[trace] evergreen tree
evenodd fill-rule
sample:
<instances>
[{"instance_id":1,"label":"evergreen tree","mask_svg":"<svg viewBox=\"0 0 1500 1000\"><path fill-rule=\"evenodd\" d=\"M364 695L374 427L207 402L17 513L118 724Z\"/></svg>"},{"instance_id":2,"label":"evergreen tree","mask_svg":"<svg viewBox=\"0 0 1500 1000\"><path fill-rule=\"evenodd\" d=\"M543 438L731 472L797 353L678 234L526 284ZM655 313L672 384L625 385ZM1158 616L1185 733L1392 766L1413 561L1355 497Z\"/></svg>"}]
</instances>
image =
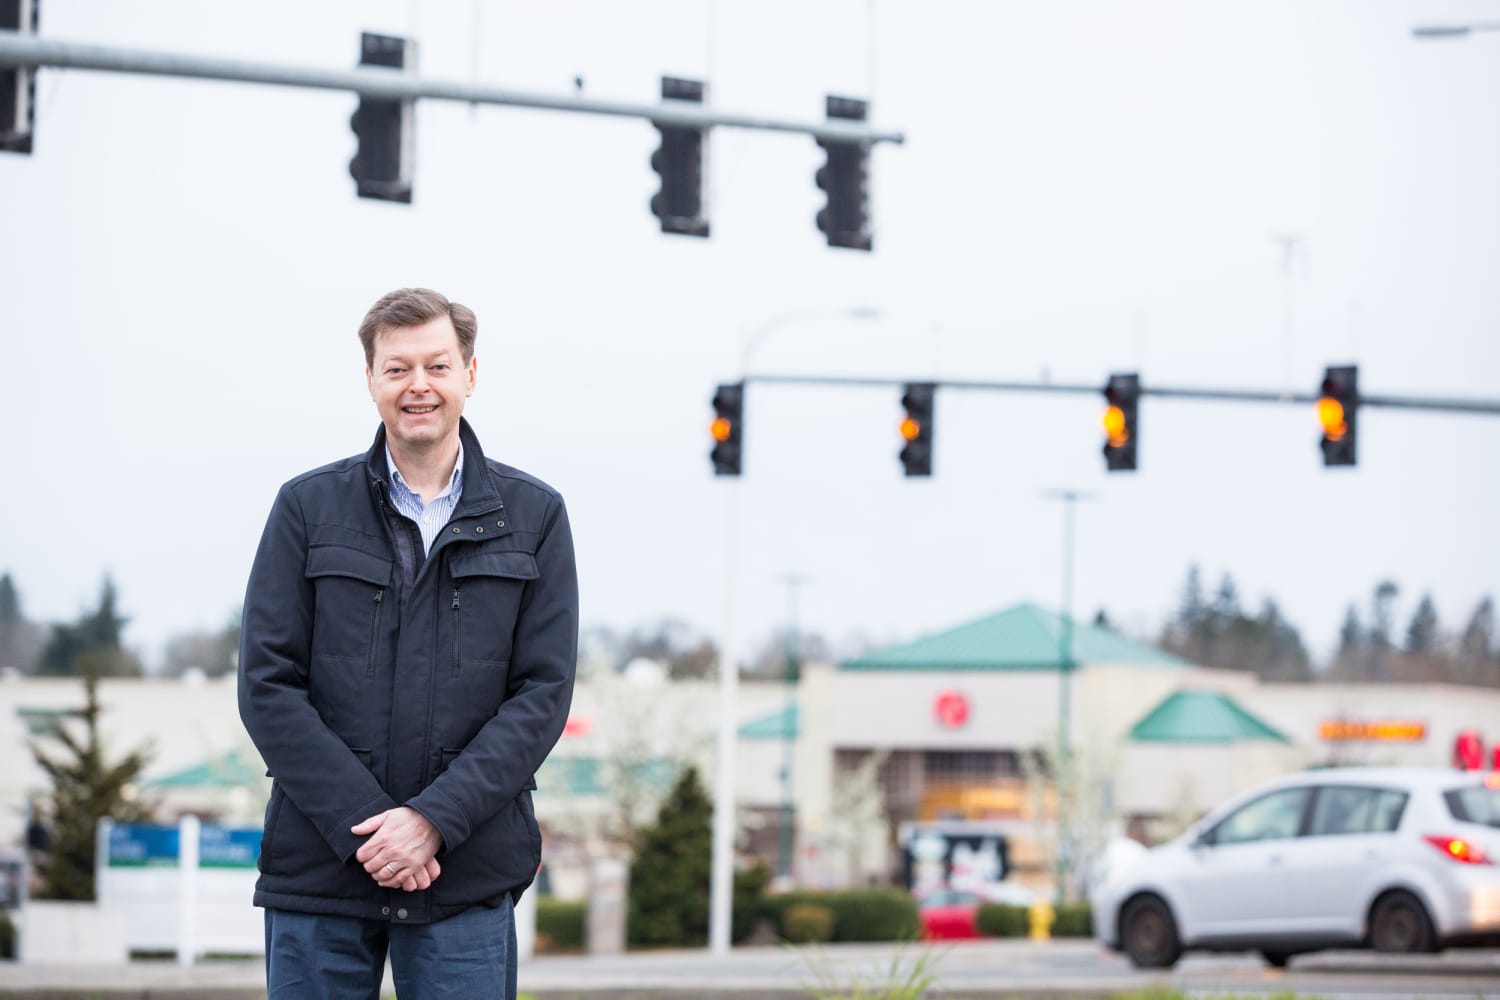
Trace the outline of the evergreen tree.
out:
<instances>
[{"instance_id":1,"label":"evergreen tree","mask_svg":"<svg viewBox=\"0 0 1500 1000\"><path fill-rule=\"evenodd\" d=\"M1367 646L1366 679L1374 681L1384 681L1390 679L1390 654L1393 648L1392 633L1394 626L1394 615L1393 604L1400 590L1392 580L1382 580L1375 588L1372 598L1372 614Z\"/></svg>"},{"instance_id":2,"label":"evergreen tree","mask_svg":"<svg viewBox=\"0 0 1500 1000\"><path fill-rule=\"evenodd\" d=\"M1330 671L1335 679L1344 680L1365 679L1364 672L1366 657L1367 640L1364 628L1355 605L1351 604L1347 608L1345 617L1340 629L1339 642Z\"/></svg>"},{"instance_id":3,"label":"evergreen tree","mask_svg":"<svg viewBox=\"0 0 1500 1000\"><path fill-rule=\"evenodd\" d=\"M1416 654L1430 654L1439 651L1441 640L1438 617L1430 594L1424 594L1408 626L1404 648L1407 653Z\"/></svg>"},{"instance_id":4,"label":"evergreen tree","mask_svg":"<svg viewBox=\"0 0 1500 1000\"><path fill-rule=\"evenodd\" d=\"M119 615L116 607L117 591L111 579L107 575L102 584L99 604L96 610L84 614L76 623L57 626L42 654L38 669L39 674L58 676L79 675L81 657L92 655L100 676L140 676L140 664L121 647L121 635L128 620Z\"/></svg>"},{"instance_id":5,"label":"evergreen tree","mask_svg":"<svg viewBox=\"0 0 1500 1000\"><path fill-rule=\"evenodd\" d=\"M9 572L0 576L0 667L13 667L28 673L35 669L37 659L42 643L42 628L26 619L22 607L20 594Z\"/></svg>"},{"instance_id":6,"label":"evergreen tree","mask_svg":"<svg viewBox=\"0 0 1500 1000\"><path fill-rule=\"evenodd\" d=\"M107 763L99 732L98 680L102 663L99 654L85 653L77 660L84 681L85 705L54 723L52 735L66 753L54 757L34 741L31 746L34 758L52 781L52 793L39 818L47 832L47 847L34 862L41 884L36 897L67 900L91 900L95 898L96 825L104 816L125 822L140 822L149 818L149 812L132 798L132 789L147 761L147 753L139 748L115 763ZM82 734L68 722L80 719Z\"/></svg>"},{"instance_id":7,"label":"evergreen tree","mask_svg":"<svg viewBox=\"0 0 1500 1000\"><path fill-rule=\"evenodd\" d=\"M1459 680L1465 683L1500 687L1500 653L1495 650L1495 614L1493 600L1487 595L1475 608L1459 640L1457 672Z\"/></svg>"},{"instance_id":8,"label":"evergreen tree","mask_svg":"<svg viewBox=\"0 0 1500 1000\"><path fill-rule=\"evenodd\" d=\"M640 830L629 878L628 935L632 945L689 946L705 944L708 936L712 806L695 767L686 767L660 808L655 824Z\"/></svg>"}]
</instances>

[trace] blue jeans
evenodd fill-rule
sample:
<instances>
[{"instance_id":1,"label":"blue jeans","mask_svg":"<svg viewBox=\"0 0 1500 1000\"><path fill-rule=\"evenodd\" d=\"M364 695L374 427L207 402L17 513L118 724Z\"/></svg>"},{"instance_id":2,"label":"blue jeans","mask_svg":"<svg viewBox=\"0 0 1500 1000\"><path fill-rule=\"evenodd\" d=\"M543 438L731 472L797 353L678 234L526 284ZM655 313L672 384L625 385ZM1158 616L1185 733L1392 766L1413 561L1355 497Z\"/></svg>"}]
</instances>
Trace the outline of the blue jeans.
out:
<instances>
[{"instance_id":1,"label":"blue jeans","mask_svg":"<svg viewBox=\"0 0 1500 1000\"><path fill-rule=\"evenodd\" d=\"M309 914L269 909L265 913L268 1000L379 1000L386 955L389 954L398 1000L470 1000L515 1000L517 989L516 939L512 903L509 897L495 909L475 907L435 924L404 925L343 916Z\"/></svg>"}]
</instances>

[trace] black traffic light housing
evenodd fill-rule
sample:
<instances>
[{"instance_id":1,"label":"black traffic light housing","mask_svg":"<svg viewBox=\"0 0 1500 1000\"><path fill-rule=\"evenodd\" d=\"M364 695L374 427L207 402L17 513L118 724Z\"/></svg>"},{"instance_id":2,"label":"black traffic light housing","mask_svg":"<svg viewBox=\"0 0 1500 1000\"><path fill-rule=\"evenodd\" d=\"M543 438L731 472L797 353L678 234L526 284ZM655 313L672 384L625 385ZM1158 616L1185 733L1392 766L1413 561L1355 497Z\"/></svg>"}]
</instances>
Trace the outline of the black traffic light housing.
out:
<instances>
[{"instance_id":1,"label":"black traffic light housing","mask_svg":"<svg viewBox=\"0 0 1500 1000\"><path fill-rule=\"evenodd\" d=\"M1357 365L1327 366L1320 388L1320 396L1317 404L1319 420L1323 427L1323 433L1320 443L1324 466L1356 466L1357 450L1356 419L1359 402L1357 383Z\"/></svg>"},{"instance_id":2,"label":"black traffic light housing","mask_svg":"<svg viewBox=\"0 0 1500 1000\"><path fill-rule=\"evenodd\" d=\"M660 220L662 233L708 237L711 229L703 207L704 148L706 129L652 122L661 137L661 144L651 157L651 167L661 178L661 189L650 201L651 212ZM661 77L661 99L702 104L705 84L697 80Z\"/></svg>"},{"instance_id":3,"label":"black traffic light housing","mask_svg":"<svg viewBox=\"0 0 1500 1000\"><path fill-rule=\"evenodd\" d=\"M904 387L901 403L905 410L905 416L900 425L900 432L905 443L899 454L905 477L928 477L932 476L933 450L933 425L936 383L921 383L907 383Z\"/></svg>"},{"instance_id":4,"label":"black traffic light housing","mask_svg":"<svg viewBox=\"0 0 1500 1000\"><path fill-rule=\"evenodd\" d=\"M1111 374L1103 390L1107 405L1104 418L1106 438L1103 450L1108 472L1137 470L1137 449L1139 437L1139 421L1138 404L1140 392L1139 376L1135 373Z\"/></svg>"},{"instance_id":5,"label":"black traffic light housing","mask_svg":"<svg viewBox=\"0 0 1500 1000\"><path fill-rule=\"evenodd\" d=\"M869 144L865 142L820 138L816 141L826 152L826 162L815 174L816 185L827 194L827 205L816 214L817 228L824 233L829 246L872 251L869 214ZM868 112L868 101L829 95L826 99L826 116L830 119L865 122Z\"/></svg>"},{"instance_id":6,"label":"black traffic light housing","mask_svg":"<svg viewBox=\"0 0 1500 1000\"><path fill-rule=\"evenodd\" d=\"M32 152L35 112L35 95L36 67L0 67L0 150L28 154ZM0 30L13 31L22 36L34 36L36 32L40 0L0 0Z\"/></svg>"},{"instance_id":7,"label":"black traffic light housing","mask_svg":"<svg viewBox=\"0 0 1500 1000\"><path fill-rule=\"evenodd\" d=\"M715 442L710 454L715 476L740 476L742 466L743 418L744 382L730 384L722 384L717 387L712 401L715 417L710 427L710 432Z\"/></svg>"},{"instance_id":8,"label":"black traffic light housing","mask_svg":"<svg viewBox=\"0 0 1500 1000\"><path fill-rule=\"evenodd\" d=\"M349 166L350 174L356 181L357 197L406 203L412 200L413 156L412 152L413 100L361 96L350 125L358 140L357 151ZM410 43L405 38L364 32L361 37L361 66L377 66L404 69Z\"/></svg>"}]
</instances>

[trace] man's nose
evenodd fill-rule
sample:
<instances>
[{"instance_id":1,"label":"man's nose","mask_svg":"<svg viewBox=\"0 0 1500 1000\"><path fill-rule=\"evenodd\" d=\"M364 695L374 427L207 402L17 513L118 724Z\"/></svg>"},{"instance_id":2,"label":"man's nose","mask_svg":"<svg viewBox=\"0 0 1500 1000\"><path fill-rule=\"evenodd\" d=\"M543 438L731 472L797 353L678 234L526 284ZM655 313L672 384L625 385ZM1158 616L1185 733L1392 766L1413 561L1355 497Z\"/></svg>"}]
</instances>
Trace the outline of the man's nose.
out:
<instances>
[{"instance_id":1,"label":"man's nose","mask_svg":"<svg viewBox=\"0 0 1500 1000\"><path fill-rule=\"evenodd\" d=\"M412 391L423 392L427 391L428 387L428 378L424 369L420 368L414 368L411 381L409 387Z\"/></svg>"}]
</instances>

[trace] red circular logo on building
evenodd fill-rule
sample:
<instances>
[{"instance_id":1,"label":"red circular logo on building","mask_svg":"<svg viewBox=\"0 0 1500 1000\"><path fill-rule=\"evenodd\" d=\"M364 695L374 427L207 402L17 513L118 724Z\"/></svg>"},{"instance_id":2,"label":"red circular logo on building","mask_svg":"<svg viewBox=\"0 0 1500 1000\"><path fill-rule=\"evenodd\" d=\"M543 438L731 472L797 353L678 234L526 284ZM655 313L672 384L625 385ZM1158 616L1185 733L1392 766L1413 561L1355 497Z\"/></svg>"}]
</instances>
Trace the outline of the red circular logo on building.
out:
<instances>
[{"instance_id":1,"label":"red circular logo on building","mask_svg":"<svg viewBox=\"0 0 1500 1000\"><path fill-rule=\"evenodd\" d=\"M957 691L949 690L940 693L934 703L934 711L937 721L946 728L959 728L967 723L970 712L970 706L968 698Z\"/></svg>"}]
</instances>

